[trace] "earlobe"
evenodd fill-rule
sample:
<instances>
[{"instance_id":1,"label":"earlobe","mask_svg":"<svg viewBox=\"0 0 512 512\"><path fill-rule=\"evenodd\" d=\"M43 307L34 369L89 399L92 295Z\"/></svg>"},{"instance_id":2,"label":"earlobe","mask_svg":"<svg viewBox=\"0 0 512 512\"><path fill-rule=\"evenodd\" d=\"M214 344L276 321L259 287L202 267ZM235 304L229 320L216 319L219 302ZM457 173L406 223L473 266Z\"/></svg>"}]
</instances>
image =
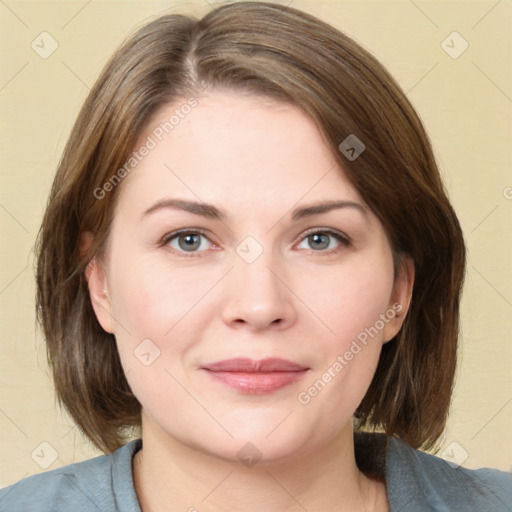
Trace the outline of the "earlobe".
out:
<instances>
[{"instance_id":1,"label":"earlobe","mask_svg":"<svg viewBox=\"0 0 512 512\"><path fill-rule=\"evenodd\" d=\"M384 329L383 343L392 340L400 330L405 320L411 301L415 275L415 268L413 259L408 256L404 256L401 260L394 284L393 289L386 316L391 317Z\"/></svg>"},{"instance_id":2,"label":"earlobe","mask_svg":"<svg viewBox=\"0 0 512 512\"><path fill-rule=\"evenodd\" d=\"M102 262L95 258L86 266L85 275L89 291L91 301L94 311L99 323L106 332L113 333L114 329L111 303L109 295L105 271Z\"/></svg>"}]
</instances>

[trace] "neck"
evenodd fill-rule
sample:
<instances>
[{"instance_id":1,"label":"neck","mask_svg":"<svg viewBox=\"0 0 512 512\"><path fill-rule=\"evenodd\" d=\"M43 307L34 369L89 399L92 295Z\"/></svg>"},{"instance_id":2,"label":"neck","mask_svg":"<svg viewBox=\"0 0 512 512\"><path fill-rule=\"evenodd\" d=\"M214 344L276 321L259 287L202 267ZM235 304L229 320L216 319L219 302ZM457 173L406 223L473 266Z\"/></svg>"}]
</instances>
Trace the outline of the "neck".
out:
<instances>
[{"instance_id":1,"label":"neck","mask_svg":"<svg viewBox=\"0 0 512 512\"><path fill-rule=\"evenodd\" d=\"M249 468L239 462L226 461L183 444L171 437L153 424L143 413L143 448L134 458L133 469L135 489L143 512L177 511L246 512L265 510L269 512L283 512L301 510L318 510L344 512L387 510L387 502L384 485L366 477L358 470L355 459L352 427L349 423L332 442L318 450L293 461L285 463L261 460L255 465Z\"/></svg>"}]
</instances>

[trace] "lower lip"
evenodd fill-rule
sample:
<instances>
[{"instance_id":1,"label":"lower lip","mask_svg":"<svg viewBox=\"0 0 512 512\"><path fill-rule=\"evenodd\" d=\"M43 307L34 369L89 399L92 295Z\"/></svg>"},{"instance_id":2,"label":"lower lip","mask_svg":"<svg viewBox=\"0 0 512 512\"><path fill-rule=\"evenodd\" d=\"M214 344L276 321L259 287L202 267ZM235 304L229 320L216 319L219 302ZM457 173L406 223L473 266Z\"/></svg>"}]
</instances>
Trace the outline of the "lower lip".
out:
<instances>
[{"instance_id":1,"label":"lower lip","mask_svg":"<svg viewBox=\"0 0 512 512\"><path fill-rule=\"evenodd\" d=\"M273 392L297 382L302 379L308 370L261 373L216 371L206 370L209 375L215 380L246 394L263 394Z\"/></svg>"}]
</instances>

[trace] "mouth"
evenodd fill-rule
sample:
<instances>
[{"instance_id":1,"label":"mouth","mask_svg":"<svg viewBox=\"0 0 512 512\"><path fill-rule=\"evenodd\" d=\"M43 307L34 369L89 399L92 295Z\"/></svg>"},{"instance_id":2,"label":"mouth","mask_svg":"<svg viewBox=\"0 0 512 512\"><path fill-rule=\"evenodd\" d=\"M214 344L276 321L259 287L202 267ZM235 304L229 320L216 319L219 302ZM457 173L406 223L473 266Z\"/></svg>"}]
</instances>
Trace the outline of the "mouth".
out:
<instances>
[{"instance_id":1,"label":"mouth","mask_svg":"<svg viewBox=\"0 0 512 512\"><path fill-rule=\"evenodd\" d=\"M275 358L269 358L261 360L255 360L247 358L236 358L208 364L200 368L213 380L246 394L260 394L271 393L301 380L309 370L309 368L291 361Z\"/></svg>"}]
</instances>

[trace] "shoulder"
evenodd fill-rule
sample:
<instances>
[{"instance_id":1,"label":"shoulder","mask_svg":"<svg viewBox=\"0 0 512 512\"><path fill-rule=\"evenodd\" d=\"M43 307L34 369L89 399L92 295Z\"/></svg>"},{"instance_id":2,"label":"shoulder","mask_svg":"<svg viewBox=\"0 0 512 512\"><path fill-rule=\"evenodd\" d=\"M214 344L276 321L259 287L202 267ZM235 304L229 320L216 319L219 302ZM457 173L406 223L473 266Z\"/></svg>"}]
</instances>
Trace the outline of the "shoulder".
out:
<instances>
[{"instance_id":1,"label":"shoulder","mask_svg":"<svg viewBox=\"0 0 512 512\"><path fill-rule=\"evenodd\" d=\"M118 500L121 494L128 505L121 509L132 512L140 512L133 487L133 483L131 471L131 462L132 456L140 446L140 440L135 440L112 453L28 477L0 490L0 512L38 512L42 511L71 510L75 512L107 512L120 510Z\"/></svg>"},{"instance_id":2,"label":"shoulder","mask_svg":"<svg viewBox=\"0 0 512 512\"><path fill-rule=\"evenodd\" d=\"M451 464L440 458L412 448L398 439L389 438L386 460L386 482L391 510L425 510L440 511L449 510L455 512L482 510L491 510L495 512L512 512L512 475L504 472L487 468L472 470Z\"/></svg>"}]
</instances>

